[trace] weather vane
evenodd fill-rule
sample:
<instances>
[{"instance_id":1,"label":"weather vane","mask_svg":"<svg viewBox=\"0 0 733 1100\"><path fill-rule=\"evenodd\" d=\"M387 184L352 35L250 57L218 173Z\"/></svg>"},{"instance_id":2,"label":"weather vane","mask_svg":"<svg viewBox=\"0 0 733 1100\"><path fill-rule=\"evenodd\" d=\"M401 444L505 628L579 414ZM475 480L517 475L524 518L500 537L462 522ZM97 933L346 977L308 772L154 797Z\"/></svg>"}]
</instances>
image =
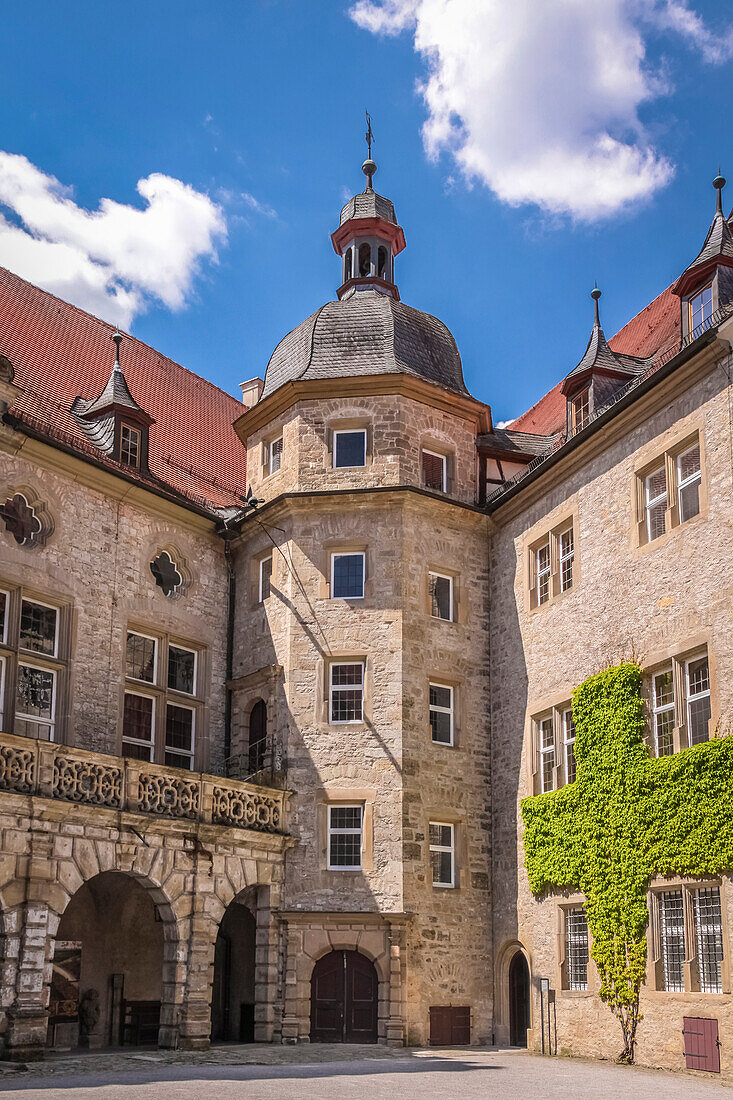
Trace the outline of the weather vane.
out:
<instances>
[{"instance_id":1,"label":"weather vane","mask_svg":"<svg viewBox=\"0 0 733 1100\"><path fill-rule=\"evenodd\" d=\"M368 148L368 158L372 159L372 145L374 138L371 122L371 118L368 111L365 110L365 114L367 126L365 137Z\"/></svg>"}]
</instances>

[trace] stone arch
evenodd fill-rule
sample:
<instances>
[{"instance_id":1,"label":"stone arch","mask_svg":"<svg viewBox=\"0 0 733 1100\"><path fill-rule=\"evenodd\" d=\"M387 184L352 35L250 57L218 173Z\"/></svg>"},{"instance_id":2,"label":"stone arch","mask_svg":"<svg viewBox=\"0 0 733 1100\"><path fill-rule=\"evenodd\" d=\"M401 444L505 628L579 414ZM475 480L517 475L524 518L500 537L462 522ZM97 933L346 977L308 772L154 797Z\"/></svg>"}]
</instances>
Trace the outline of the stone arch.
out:
<instances>
[{"instance_id":1,"label":"stone arch","mask_svg":"<svg viewBox=\"0 0 733 1100\"><path fill-rule=\"evenodd\" d=\"M506 942L500 947L496 957L495 978L494 1015L496 1040L499 1045L506 1045L509 1041L510 1018L509 979L510 966L515 955L520 952L526 961L530 978L529 1017L529 1027L533 1027L534 1011L534 1003L531 995L533 967L531 953L519 939L513 939Z\"/></svg>"}]
</instances>

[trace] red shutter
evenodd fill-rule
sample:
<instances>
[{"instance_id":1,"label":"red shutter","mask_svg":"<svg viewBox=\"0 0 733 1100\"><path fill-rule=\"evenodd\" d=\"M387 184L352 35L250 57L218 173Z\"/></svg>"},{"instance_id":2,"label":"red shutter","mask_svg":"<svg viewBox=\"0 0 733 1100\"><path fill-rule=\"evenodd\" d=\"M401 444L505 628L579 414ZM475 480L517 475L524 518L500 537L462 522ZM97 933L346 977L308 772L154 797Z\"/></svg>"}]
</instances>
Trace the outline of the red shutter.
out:
<instances>
[{"instance_id":1,"label":"red shutter","mask_svg":"<svg viewBox=\"0 0 733 1100\"><path fill-rule=\"evenodd\" d=\"M720 1072L720 1056L717 1019L688 1017L683 1017L684 1048L686 1063L686 1068L711 1072Z\"/></svg>"}]
</instances>

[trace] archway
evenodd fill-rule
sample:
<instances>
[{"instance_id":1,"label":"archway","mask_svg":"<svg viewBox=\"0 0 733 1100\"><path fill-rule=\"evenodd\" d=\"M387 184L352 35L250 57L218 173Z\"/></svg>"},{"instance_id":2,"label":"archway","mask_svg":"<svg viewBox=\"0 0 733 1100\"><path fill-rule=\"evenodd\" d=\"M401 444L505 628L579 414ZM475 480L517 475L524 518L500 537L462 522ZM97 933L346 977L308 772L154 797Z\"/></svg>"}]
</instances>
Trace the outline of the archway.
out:
<instances>
[{"instance_id":1,"label":"archway","mask_svg":"<svg viewBox=\"0 0 733 1100\"><path fill-rule=\"evenodd\" d=\"M510 1028L510 1045L517 1047L527 1047L527 1031L530 1025L530 985L529 970L526 959L522 951L517 951L512 958L509 968L509 1006Z\"/></svg>"},{"instance_id":2,"label":"archway","mask_svg":"<svg viewBox=\"0 0 733 1100\"><path fill-rule=\"evenodd\" d=\"M330 951L315 963L311 979L311 1042L373 1043L377 1042L378 998L378 975L373 963L359 952L351 950Z\"/></svg>"},{"instance_id":3,"label":"archway","mask_svg":"<svg viewBox=\"0 0 733 1100\"><path fill-rule=\"evenodd\" d=\"M162 916L149 891L132 876L109 870L97 875L82 885L70 901L61 918L55 940L49 1010L48 1045L60 1050L81 1045L95 1048L111 1046L157 1044L160 1025L166 938Z\"/></svg>"},{"instance_id":4,"label":"archway","mask_svg":"<svg viewBox=\"0 0 733 1100\"><path fill-rule=\"evenodd\" d=\"M242 1042L253 1042L255 1037L255 973L256 919L249 907L241 900L235 899L228 907L221 921L215 947L211 1013L212 1018L211 1039L215 1042L237 1041Z\"/></svg>"}]
</instances>

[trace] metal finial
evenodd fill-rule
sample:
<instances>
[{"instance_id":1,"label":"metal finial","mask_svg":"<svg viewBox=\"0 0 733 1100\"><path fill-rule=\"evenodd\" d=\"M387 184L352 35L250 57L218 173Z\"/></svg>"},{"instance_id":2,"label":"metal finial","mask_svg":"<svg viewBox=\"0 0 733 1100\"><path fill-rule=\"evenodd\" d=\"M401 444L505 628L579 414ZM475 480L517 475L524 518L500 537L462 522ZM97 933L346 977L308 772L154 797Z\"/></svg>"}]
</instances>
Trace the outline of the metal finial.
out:
<instances>
[{"instance_id":1,"label":"metal finial","mask_svg":"<svg viewBox=\"0 0 733 1100\"><path fill-rule=\"evenodd\" d=\"M365 112L367 127L365 135L368 151L368 157L363 163L362 170L367 177L367 190L373 190L373 176L377 170L377 166L372 158L371 151L374 138L371 122L371 118L368 111Z\"/></svg>"},{"instance_id":2,"label":"metal finial","mask_svg":"<svg viewBox=\"0 0 733 1100\"><path fill-rule=\"evenodd\" d=\"M591 292L591 296L594 301L594 322L595 326L600 326L599 305L599 300L602 294L601 290L598 287L596 281L594 288Z\"/></svg>"},{"instance_id":3,"label":"metal finial","mask_svg":"<svg viewBox=\"0 0 733 1100\"><path fill-rule=\"evenodd\" d=\"M116 331L111 337L116 346L114 367L117 369L121 369L120 362L120 347L123 337L119 331Z\"/></svg>"},{"instance_id":4,"label":"metal finial","mask_svg":"<svg viewBox=\"0 0 733 1100\"><path fill-rule=\"evenodd\" d=\"M718 174L713 182L713 186L717 190L716 209L716 213L723 214L722 197L722 191L726 183L726 179L722 176L719 165Z\"/></svg>"}]
</instances>

